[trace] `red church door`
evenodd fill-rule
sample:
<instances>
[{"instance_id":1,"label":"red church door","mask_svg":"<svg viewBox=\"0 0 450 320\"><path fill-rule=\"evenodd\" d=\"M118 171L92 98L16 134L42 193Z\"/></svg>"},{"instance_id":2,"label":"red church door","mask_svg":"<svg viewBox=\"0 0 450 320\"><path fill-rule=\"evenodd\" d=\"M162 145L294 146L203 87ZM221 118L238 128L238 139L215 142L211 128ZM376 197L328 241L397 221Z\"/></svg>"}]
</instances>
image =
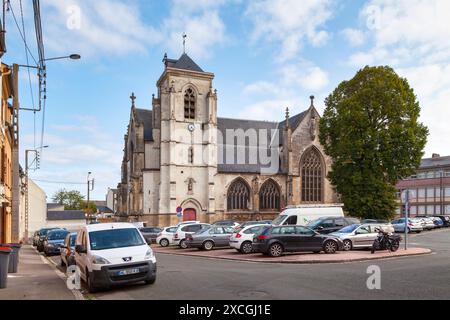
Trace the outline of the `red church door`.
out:
<instances>
[{"instance_id":1,"label":"red church door","mask_svg":"<svg viewBox=\"0 0 450 320\"><path fill-rule=\"evenodd\" d=\"M196 210L191 208L190 208L183 210L183 221L195 221L196 219Z\"/></svg>"}]
</instances>

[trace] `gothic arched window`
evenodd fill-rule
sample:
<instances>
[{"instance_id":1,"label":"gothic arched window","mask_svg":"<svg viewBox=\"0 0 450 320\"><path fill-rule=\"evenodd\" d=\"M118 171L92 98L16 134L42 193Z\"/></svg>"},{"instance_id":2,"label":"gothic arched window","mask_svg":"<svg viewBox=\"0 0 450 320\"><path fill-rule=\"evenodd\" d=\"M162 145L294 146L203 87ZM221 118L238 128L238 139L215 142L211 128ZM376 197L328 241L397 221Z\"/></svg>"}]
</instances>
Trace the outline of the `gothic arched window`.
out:
<instances>
[{"instance_id":1,"label":"gothic arched window","mask_svg":"<svg viewBox=\"0 0 450 320\"><path fill-rule=\"evenodd\" d=\"M323 169L322 164L321 157L318 151L314 148L312 148L304 155L302 159L300 168L301 176L301 198L302 202L314 202L318 203L323 201Z\"/></svg>"},{"instance_id":2,"label":"gothic arched window","mask_svg":"<svg viewBox=\"0 0 450 320\"><path fill-rule=\"evenodd\" d=\"M261 188L259 193L260 207L261 210L279 210L280 208L280 191L278 185L271 179L266 182L265 182Z\"/></svg>"},{"instance_id":3,"label":"gothic arched window","mask_svg":"<svg viewBox=\"0 0 450 320\"><path fill-rule=\"evenodd\" d=\"M185 93L184 100L184 115L185 119L195 119L195 113L196 101L195 94L192 88L188 88Z\"/></svg>"},{"instance_id":4,"label":"gothic arched window","mask_svg":"<svg viewBox=\"0 0 450 320\"><path fill-rule=\"evenodd\" d=\"M241 179L236 179L230 186L228 190L227 199L227 210L249 210L250 192L248 185Z\"/></svg>"}]
</instances>

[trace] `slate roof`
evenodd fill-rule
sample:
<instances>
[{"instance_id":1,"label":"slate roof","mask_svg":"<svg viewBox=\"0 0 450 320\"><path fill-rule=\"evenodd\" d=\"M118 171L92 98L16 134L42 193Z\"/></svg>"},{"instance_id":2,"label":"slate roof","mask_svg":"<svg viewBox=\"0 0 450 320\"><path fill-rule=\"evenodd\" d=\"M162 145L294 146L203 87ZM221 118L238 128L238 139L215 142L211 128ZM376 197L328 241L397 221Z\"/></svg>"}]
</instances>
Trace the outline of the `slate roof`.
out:
<instances>
[{"instance_id":1,"label":"slate roof","mask_svg":"<svg viewBox=\"0 0 450 320\"><path fill-rule=\"evenodd\" d=\"M442 156L444 157L428 158L422 159L421 163L420 168L427 168L445 166L450 166L450 156Z\"/></svg>"},{"instance_id":2,"label":"slate roof","mask_svg":"<svg viewBox=\"0 0 450 320\"><path fill-rule=\"evenodd\" d=\"M63 211L47 211L47 220L51 221L66 220L84 220L85 218L85 213L81 210L65 210Z\"/></svg>"},{"instance_id":3,"label":"slate roof","mask_svg":"<svg viewBox=\"0 0 450 320\"><path fill-rule=\"evenodd\" d=\"M140 123L144 125L144 141L153 141L152 128L152 110L142 109L135 108L136 114L136 120Z\"/></svg>"},{"instance_id":4,"label":"slate roof","mask_svg":"<svg viewBox=\"0 0 450 320\"><path fill-rule=\"evenodd\" d=\"M263 141L268 147L264 154L268 157L271 155L269 146L278 147L282 141L279 136L272 136L272 130L276 130L280 126L278 122L246 120L224 118L217 118L218 130L222 136L221 138L218 137L218 172L232 173L230 172L240 173L244 172L249 173L260 173L262 168L267 167L259 161L259 152L258 148L261 130L266 130L266 141ZM227 129L233 129L231 130L241 129L245 132L252 132L246 130L255 130L256 138L255 144L251 144L250 138L246 136L246 140L242 146L242 142L235 138L234 141L227 141ZM231 147L233 151L233 161L228 164L226 151L227 145ZM238 152L244 152L245 159L244 163L239 163L237 156ZM255 161L250 161L250 151L254 157Z\"/></svg>"},{"instance_id":5,"label":"slate roof","mask_svg":"<svg viewBox=\"0 0 450 320\"><path fill-rule=\"evenodd\" d=\"M199 72L205 72L185 53L177 60L171 59L167 59L166 62L168 67L172 67L173 68L187 70Z\"/></svg>"},{"instance_id":6,"label":"slate roof","mask_svg":"<svg viewBox=\"0 0 450 320\"><path fill-rule=\"evenodd\" d=\"M97 207L97 211L101 213L113 213L113 212L109 207L100 205L95 206Z\"/></svg>"}]
</instances>

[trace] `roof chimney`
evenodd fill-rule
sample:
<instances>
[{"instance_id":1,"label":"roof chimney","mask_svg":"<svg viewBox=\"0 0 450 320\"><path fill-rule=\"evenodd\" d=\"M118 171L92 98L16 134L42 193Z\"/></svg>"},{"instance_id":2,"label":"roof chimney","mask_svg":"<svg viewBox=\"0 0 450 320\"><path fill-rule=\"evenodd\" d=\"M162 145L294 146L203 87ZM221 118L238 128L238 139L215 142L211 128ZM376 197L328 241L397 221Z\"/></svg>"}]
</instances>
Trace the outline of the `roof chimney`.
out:
<instances>
[{"instance_id":1,"label":"roof chimney","mask_svg":"<svg viewBox=\"0 0 450 320\"><path fill-rule=\"evenodd\" d=\"M433 152L432 157L433 159L440 158L440 154L434 153Z\"/></svg>"}]
</instances>

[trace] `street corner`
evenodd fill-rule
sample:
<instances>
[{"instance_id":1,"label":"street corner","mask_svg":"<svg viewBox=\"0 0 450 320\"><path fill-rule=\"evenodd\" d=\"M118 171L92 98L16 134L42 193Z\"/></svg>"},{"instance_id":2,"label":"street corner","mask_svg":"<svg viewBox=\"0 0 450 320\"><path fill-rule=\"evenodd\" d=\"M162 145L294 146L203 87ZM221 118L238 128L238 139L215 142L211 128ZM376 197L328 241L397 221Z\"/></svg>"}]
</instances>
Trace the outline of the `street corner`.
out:
<instances>
[{"instance_id":1,"label":"street corner","mask_svg":"<svg viewBox=\"0 0 450 320\"><path fill-rule=\"evenodd\" d=\"M431 254L433 250L426 248L408 248L407 250L401 249L395 252L385 251L377 251L373 254L368 250L363 250L341 251L334 254L316 253L287 253L279 257L269 257L259 253L243 254L233 249L217 249L209 251L204 251L192 248L184 249L177 247L162 247L154 246L153 249L156 254L166 254L195 257L230 260L246 262L263 263L278 263L301 264L339 263L358 262L370 260L397 258Z\"/></svg>"}]
</instances>

